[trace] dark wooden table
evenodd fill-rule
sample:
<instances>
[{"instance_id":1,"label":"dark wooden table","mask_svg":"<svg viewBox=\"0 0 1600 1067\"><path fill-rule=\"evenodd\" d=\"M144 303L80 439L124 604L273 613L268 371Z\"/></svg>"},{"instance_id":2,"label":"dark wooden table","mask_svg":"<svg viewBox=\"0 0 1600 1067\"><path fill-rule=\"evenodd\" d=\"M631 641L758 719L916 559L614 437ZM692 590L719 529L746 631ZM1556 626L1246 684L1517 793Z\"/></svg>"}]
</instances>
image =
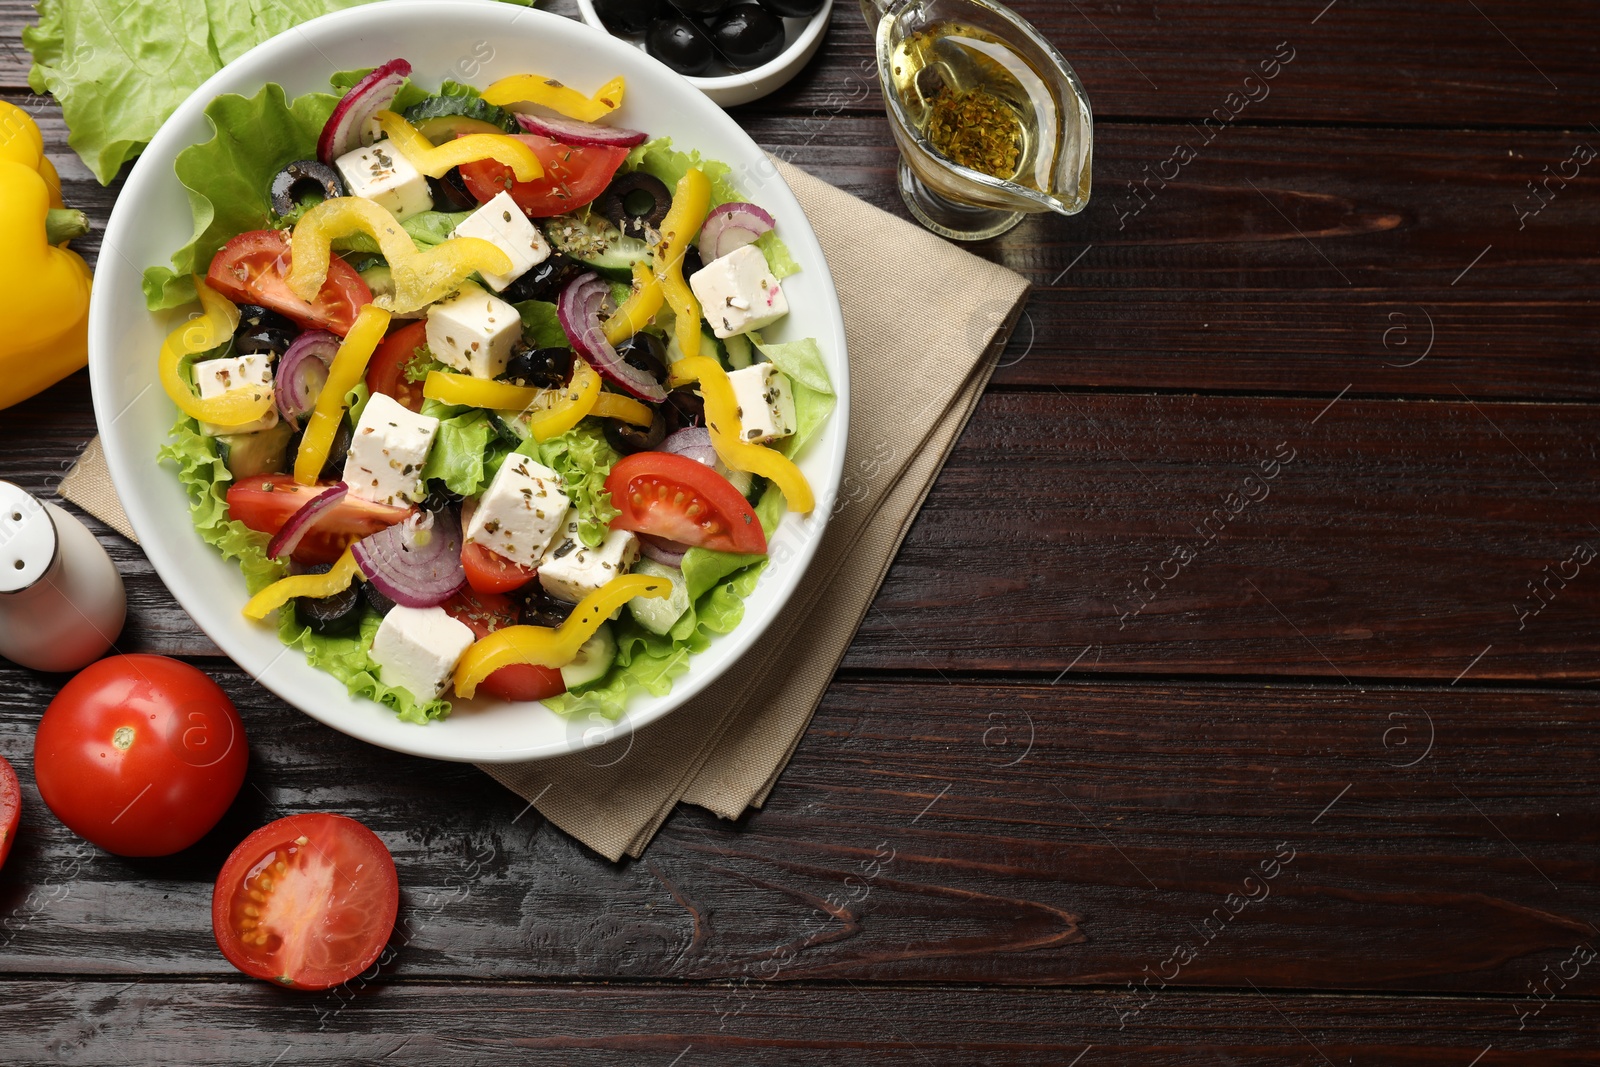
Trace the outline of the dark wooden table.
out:
<instances>
[{"instance_id":1,"label":"dark wooden table","mask_svg":"<svg viewBox=\"0 0 1600 1067\"><path fill-rule=\"evenodd\" d=\"M936 486L806 738L766 809L734 824L682 809L638 863L600 861L477 771L373 750L322 727L255 687L193 627L135 548L96 525L127 578L132 612L122 647L182 655L218 677L246 715L252 743L250 782L223 824L195 849L163 861L123 861L80 843L42 807L30 775L33 725L63 679L0 665L0 747L24 780L23 833L0 879L0 1062L94 1063L1003 1064L1600 1064L1600 570L1531 591L1584 544L1600 550L1600 362L1596 356L1600 170L1572 163L1600 145L1600 15L1591 3L1198 0L1183 4L1021 1L1078 69L1098 114L1094 203L1077 219L1040 218L977 250L1030 276L1038 290L990 391ZM394 852L405 891L395 964L358 989L301 997L238 976L217 953L207 923L212 878L230 846L261 821L306 809L344 811L373 827ZM840 0L822 57L786 91L736 114L761 144L897 214L891 146L856 5ZM46 494L94 431L85 375L0 416L0 474ZM3 0L0 86L39 116L72 200L103 220L113 200L67 151L58 109L27 94L18 33L30 6Z\"/></svg>"}]
</instances>

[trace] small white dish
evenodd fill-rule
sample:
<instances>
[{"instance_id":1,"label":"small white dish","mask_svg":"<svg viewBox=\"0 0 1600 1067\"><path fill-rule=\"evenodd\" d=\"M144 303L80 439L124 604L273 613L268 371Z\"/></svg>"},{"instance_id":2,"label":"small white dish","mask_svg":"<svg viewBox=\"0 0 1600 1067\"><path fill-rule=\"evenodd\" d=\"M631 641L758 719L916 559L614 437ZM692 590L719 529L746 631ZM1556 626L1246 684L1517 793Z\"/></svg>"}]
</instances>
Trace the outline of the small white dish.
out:
<instances>
[{"instance_id":1,"label":"small white dish","mask_svg":"<svg viewBox=\"0 0 1600 1067\"><path fill-rule=\"evenodd\" d=\"M815 552L841 480L849 411L845 326L827 263L795 197L757 144L716 105L655 59L576 20L504 3L470 0L390 0L335 12L295 28L246 53L206 82L164 124L133 168L107 222L89 314L89 363L96 416L114 484L146 555L181 605L222 650L268 689L317 720L359 739L400 752L451 761L515 762L582 750L661 718L703 690L756 642L792 596ZM784 282L793 311L768 334L778 341L817 337L838 393L838 407L798 462L815 490L819 506L810 516L787 515L771 540L773 560L748 599L743 624L698 656L665 697L638 694L617 723L562 718L539 704L457 700L452 717L424 726L401 722L387 707L349 696L342 684L278 642L274 626L249 622L240 611L248 596L239 569L202 541L191 525L186 497L171 466L158 464L157 453L179 413L157 382L157 354L164 336L186 317L187 308L156 316L147 311L140 284L143 268L165 264L194 228L188 199L172 168L179 150L213 136L203 108L221 93L256 94L265 83L278 82L290 96L327 89L334 71L369 67L399 55L411 61L417 83L434 88L448 78L483 86L511 74L540 73L579 87L597 87L620 72L629 82L618 124L673 137L677 146L729 164L740 191L772 213L802 271Z\"/></svg>"},{"instance_id":2,"label":"small white dish","mask_svg":"<svg viewBox=\"0 0 1600 1067\"><path fill-rule=\"evenodd\" d=\"M784 52L767 64L745 71L713 76L685 77L686 81L698 88L723 108L751 102L782 88L806 66L819 49L828 26L834 0L826 0L822 8L810 18L785 18L786 44ZM610 33L594 8L592 0L577 0L584 22L602 32ZM644 51L643 38L617 37L622 40Z\"/></svg>"}]
</instances>

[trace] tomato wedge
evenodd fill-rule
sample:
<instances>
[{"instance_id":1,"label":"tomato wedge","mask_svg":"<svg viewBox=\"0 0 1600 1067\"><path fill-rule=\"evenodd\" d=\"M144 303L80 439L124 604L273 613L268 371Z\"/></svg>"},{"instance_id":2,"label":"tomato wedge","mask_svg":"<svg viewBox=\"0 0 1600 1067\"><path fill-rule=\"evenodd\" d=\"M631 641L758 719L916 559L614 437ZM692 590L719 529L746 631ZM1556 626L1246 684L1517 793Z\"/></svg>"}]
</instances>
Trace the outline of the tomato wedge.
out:
<instances>
[{"instance_id":1,"label":"tomato wedge","mask_svg":"<svg viewBox=\"0 0 1600 1067\"><path fill-rule=\"evenodd\" d=\"M464 541L461 559L469 585L477 592L491 594L507 593L526 585L536 577L537 571L517 563L475 542Z\"/></svg>"},{"instance_id":2,"label":"tomato wedge","mask_svg":"<svg viewBox=\"0 0 1600 1067\"><path fill-rule=\"evenodd\" d=\"M230 240L212 259L207 275L207 283L234 303L252 303L279 312L304 329L327 329L343 337L350 330L361 307L373 302L372 292L360 275L338 255L330 255L330 271L315 303L306 303L289 288L286 278L290 263L290 239L287 233L273 229L246 232Z\"/></svg>"},{"instance_id":3,"label":"tomato wedge","mask_svg":"<svg viewBox=\"0 0 1600 1067\"><path fill-rule=\"evenodd\" d=\"M20 820L21 798L19 782L10 764L4 757L0 757L0 867L4 866Z\"/></svg>"},{"instance_id":4,"label":"tomato wedge","mask_svg":"<svg viewBox=\"0 0 1600 1067\"><path fill-rule=\"evenodd\" d=\"M564 693L566 689L560 670L529 664L502 667L490 674L478 687L479 692L514 702L538 701ZM480 593L469 587L442 605L448 613L471 628L476 638L481 639L498 629L519 623L520 615L516 602L509 597L496 593Z\"/></svg>"},{"instance_id":5,"label":"tomato wedge","mask_svg":"<svg viewBox=\"0 0 1600 1067\"><path fill-rule=\"evenodd\" d=\"M648 534L696 547L743 554L763 554L768 550L765 534L756 515L742 494L711 467L682 455L659 452L641 452L624 458L612 468L605 485L619 514L611 523L613 528Z\"/></svg>"},{"instance_id":6,"label":"tomato wedge","mask_svg":"<svg viewBox=\"0 0 1600 1067\"><path fill-rule=\"evenodd\" d=\"M544 177L531 182L516 182L510 168L491 159L464 164L459 169L469 192L482 204L503 191L507 191L530 218L546 218L568 213L592 202L607 188L616 172L628 155L627 148L596 146L570 146L539 135L523 134L516 137L533 148L544 169Z\"/></svg>"},{"instance_id":7,"label":"tomato wedge","mask_svg":"<svg viewBox=\"0 0 1600 1067\"><path fill-rule=\"evenodd\" d=\"M349 494L321 514L291 555L295 561L307 564L333 563L354 541L405 520L415 509L384 505ZM299 485L290 474L256 475L237 481L226 491L229 516L253 530L274 535L299 508L327 489L327 485Z\"/></svg>"},{"instance_id":8,"label":"tomato wedge","mask_svg":"<svg viewBox=\"0 0 1600 1067\"><path fill-rule=\"evenodd\" d=\"M366 382L370 391L389 396L413 412L420 412L424 399L422 381L409 381L405 373L415 356L416 349L426 344L426 319L405 326L388 335L380 344L369 361L366 373Z\"/></svg>"},{"instance_id":9,"label":"tomato wedge","mask_svg":"<svg viewBox=\"0 0 1600 1067\"><path fill-rule=\"evenodd\" d=\"M222 954L242 973L297 989L323 990L346 982L367 970L379 957L393 929L398 910L399 886L393 858L380 839L362 824L340 814L312 813L282 818L250 834L228 857L215 883L212 907L213 931Z\"/></svg>"}]
</instances>

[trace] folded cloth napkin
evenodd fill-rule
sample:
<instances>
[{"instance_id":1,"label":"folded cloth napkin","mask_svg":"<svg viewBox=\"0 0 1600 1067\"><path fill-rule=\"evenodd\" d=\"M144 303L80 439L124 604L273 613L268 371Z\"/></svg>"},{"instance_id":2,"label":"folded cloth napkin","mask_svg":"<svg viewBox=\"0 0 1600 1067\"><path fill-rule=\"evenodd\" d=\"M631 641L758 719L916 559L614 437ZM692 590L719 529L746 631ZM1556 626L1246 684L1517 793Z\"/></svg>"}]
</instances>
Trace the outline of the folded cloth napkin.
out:
<instances>
[{"instance_id":1,"label":"folded cloth napkin","mask_svg":"<svg viewBox=\"0 0 1600 1067\"><path fill-rule=\"evenodd\" d=\"M929 489L973 410L1025 301L1029 285L1019 274L985 261L780 161L778 171L796 195L817 234L840 295L848 337L851 403L843 483L835 500L818 502L832 511L810 571L785 612L740 664L679 710L622 738L561 757L514 765L484 765L482 769L530 802L548 819L608 859L639 855L680 799L732 819L765 801L807 726ZM131 538L96 440L61 484L60 494Z\"/></svg>"}]
</instances>

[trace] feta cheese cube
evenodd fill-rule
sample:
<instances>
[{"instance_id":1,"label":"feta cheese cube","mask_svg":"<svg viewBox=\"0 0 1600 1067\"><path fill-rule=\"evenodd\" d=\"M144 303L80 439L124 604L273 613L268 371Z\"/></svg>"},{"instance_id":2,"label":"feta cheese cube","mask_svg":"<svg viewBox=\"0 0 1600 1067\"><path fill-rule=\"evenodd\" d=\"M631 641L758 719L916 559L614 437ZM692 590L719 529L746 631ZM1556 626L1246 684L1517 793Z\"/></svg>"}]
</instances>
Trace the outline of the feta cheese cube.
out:
<instances>
[{"instance_id":1,"label":"feta cheese cube","mask_svg":"<svg viewBox=\"0 0 1600 1067\"><path fill-rule=\"evenodd\" d=\"M546 549L563 524L569 504L560 478L556 473L518 452L507 457L479 501L466 530L465 538L525 567L536 568Z\"/></svg>"},{"instance_id":2,"label":"feta cheese cube","mask_svg":"<svg viewBox=\"0 0 1600 1067\"><path fill-rule=\"evenodd\" d=\"M196 389L200 399L214 399L232 391L254 396L259 393L271 394L273 390L273 374L270 354L263 353L207 360L194 365ZM201 432L207 436L247 433L276 427L279 417L275 403L262 418L247 424L236 426L225 426L204 422L200 423Z\"/></svg>"},{"instance_id":3,"label":"feta cheese cube","mask_svg":"<svg viewBox=\"0 0 1600 1067\"><path fill-rule=\"evenodd\" d=\"M533 267L545 261L551 255L551 248L538 228L531 222L508 192L502 191L457 226L450 237L473 237L485 240L504 251L512 262L512 270L505 274L479 272L493 291L500 292Z\"/></svg>"},{"instance_id":4,"label":"feta cheese cube","mask_svg":"<svg viewBox=\"0 0 1600 1067\"><path fill-rule=\"evenodd\" d=\"M478 377L492 379L504 371L514 346L521 337L522 327L520 316L515 308L472 283L465 283L456 295L429 307L426 331L427 344L437 359L456 370Z\"/></svg>"},{"instance_id":5,"label":"feta cheese cube","mask_svg":"<svg viewBox=\"0 0 1600 1067\"><path fill-rule=\"evenodd\" d=\"M771 363L757 363L727 374L738 405L741 438L747 442L760 443L794 434L796 426L795 406L791 386L787 377Z\"/></svg>"},{"instance_id":6,"label":"feta cheese cube","mask_svg":"<svg viewBox=\"0 0 1600 1067\"><path fill-rule=\"evenodd\" d=\"M385 394L374 393L366 405L355 431L344 468L343 479L353 495L384 504L405 506L421 499L422 470L438 430L440 420L412 412Z\"/></svg>"},{"instance_id":7,"label":"feta cheese cube","mask_svg":"<svg viewBox=\"0 0 1600 1067\"><path fill-rule=\"evenodd\" d=\"M577 519L569 516L563 530L539 563L538 574L541 585L552 597L571 603L576 603L614 578L627 573L640 557L638 538L629 531L611 530L598 548L590 548L579 539Z\"/></svg>"},{"instance_id":8,"label":"feta cheese cube","mask_svg":"<svg viewBox=\"0 0 1600 1067\"><path fill-rule=\"evenodd\" d=\"M418 608L395 606L385 615L374 636L370 656L379 668L379 678L385 685L403 688L421 701L436 699L449 683L459 660L476 639L473 630L440 607Z\"/></svg>"},{"instance_id":9,"label":"feta cheese cube","mask_svg":"<svg viewBox=\"0 0 1600 1067\"><path fill-rule=\"evenodd\" d=\"M766 327L787 315L789 308L780 283L770 272L764 254L753 245L747 245L708 264L690 278L690 285L717 337L723 339Z\"/></svg>"},{"instance_id":10,"label":"feta cheese cube","mask_svg":"<svg viewBox=\"0 0 1600 1067\"><path fill-rule=\"evenodd\" d=\"M426 177L420 173L385 139L337 158L334 165L344 180L349 194L371 200L388 210L399 220L433 209L433 201Z\"/></svg>"}]
</instances>

